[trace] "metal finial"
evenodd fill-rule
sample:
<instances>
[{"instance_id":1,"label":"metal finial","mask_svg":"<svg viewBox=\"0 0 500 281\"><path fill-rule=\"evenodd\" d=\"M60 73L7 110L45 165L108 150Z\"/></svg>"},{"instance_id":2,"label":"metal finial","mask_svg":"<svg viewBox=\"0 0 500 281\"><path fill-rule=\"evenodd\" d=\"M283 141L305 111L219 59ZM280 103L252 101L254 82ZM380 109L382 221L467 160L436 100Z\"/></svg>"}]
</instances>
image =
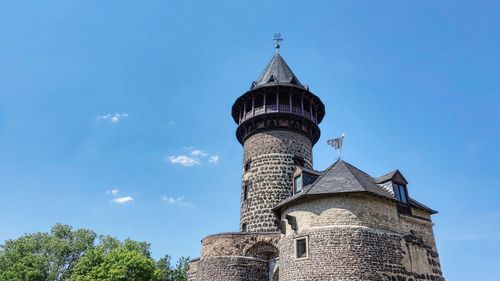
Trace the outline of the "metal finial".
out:
<instances>
[{"instance_id":1,"label":"metal finial","mask_svg":"<svg viewBox=\"0 0 500 281\"><path fill-rule=\"evenodd\" d=\"M280 33L275 33L274 35L274 39L271 39L277 42L276 43L275 47L276 51L276 54L279 54L280 44L281 41L283 41L283 38L282 38Z\"/></svg>"}]
</instances>

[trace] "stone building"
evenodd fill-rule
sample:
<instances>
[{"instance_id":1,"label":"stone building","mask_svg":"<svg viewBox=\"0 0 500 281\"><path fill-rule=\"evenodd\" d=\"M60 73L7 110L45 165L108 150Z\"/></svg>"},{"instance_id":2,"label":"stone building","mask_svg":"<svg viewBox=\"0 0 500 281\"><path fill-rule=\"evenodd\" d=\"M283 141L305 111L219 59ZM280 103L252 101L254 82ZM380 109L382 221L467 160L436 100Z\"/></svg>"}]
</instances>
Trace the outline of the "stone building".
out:
<instances>
[{"instance_id":1,"label":"stone building","mask_svg":"<svg viewBox=\"0 0 500 281\"><path fill-rule=\"evenodd\" d=\"M190 262L189 281L225 281L240 280L244 281L355 280L384 280L391 281L444 280L441 270L433 233L431 217L435 211L413 199L409 194L407 181L401 172L397 170L378 177L373 177L343 160L338 160L324 171L313 170L312 148L320 136L319 125L325 114L325 108L320 98L313 94L306 85L301 84L281 56L278 50L258 80L252 83L250 90L238 98L232 108L232 116L237 125L236 138L244 147L241 190L240 231L210 235L202 240L201 257Z\"/></svg>"}]
</instances>

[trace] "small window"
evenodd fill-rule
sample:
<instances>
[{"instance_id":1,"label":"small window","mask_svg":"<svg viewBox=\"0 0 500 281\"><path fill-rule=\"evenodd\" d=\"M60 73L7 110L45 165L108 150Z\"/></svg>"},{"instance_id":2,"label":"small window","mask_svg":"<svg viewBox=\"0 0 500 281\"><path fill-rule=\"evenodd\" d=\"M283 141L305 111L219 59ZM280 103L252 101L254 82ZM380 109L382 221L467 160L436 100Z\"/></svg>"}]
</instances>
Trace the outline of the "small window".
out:
<instances>
[{"instance_id":1,"label":"small window","mask_svg":"<svg viewBox=\"0 0 500 281\"><path fill-rule=\"evenodd\" d=\"M245 223L243 223L241 229L242 227L242 232L246 232L247 230L247 224Z\"/></svg>"},{"instance_id":2,"label":"small window","mask_svg":"<svg viewBox=\"0 0 500 281\"><path fill-rule=\"evenodd\" d=\"M403 203L403 204L407 204L406 187L406 186L398 184L393 184L394 193L397 200Z\"/></svg>"},{"instance_id":3,"label":"small window","mask_svg":"<svg viewBox=\"0 0 500 281\"><path fill-rule=\"evenodd\" d=\"M244 172L248 172L246 171L250 170L251 166L251 160L250 160L246 161L246 162L244 166Z\"/></svg>"},{"instance_id":4,"label":"small window","mask_svg":"<svg viewBox=\"0 0 500 281\"><path fill-rule=\"evenodd\" d=\"M302 179L302 175L299 175L294 178L294 193L298 193L302 191L303 183Z\"/></svg>"},{"instance_id":5,"label":"small window","mask_svg":"<svg viewBox=\"0 0 500 281\"><path fill-rule=\"evenodd\" d=\"M249 187L248 183L245 183L243 193L243 199L244 201L248 199Z\"/></svg>"},{"instance_id":6,"label":"small window","mask_svg":"<svg viewBox=\"0 0 500 281\"><path fill-rule=\"evenodd\" d=\"M307 237L303 237L295 240L295 244L296 256L297 259L306 258L308 257L307 246Z\"/></svg>"}]
</instances>

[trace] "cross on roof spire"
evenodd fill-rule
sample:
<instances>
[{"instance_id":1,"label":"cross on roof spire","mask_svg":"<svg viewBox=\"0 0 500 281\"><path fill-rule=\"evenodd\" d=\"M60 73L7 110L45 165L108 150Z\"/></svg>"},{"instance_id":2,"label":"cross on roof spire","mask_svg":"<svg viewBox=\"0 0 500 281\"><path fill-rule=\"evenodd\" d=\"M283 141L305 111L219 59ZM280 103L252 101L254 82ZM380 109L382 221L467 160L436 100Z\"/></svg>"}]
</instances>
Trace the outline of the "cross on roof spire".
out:
<instances>
[{"instance_id":1,"label":"cross on roof spire","mask_svg":"<svg viewBox=\"0 0 500 281\"><path fill-rule=\"evenodd\" d=\"M275 33L274 35L274 39L271 39L277 42L276 43L275 47L276 51L276 54L279 54L280 44L282 40L283 42L283 38L282 38L280 33Z\"/></svg>"}]
</instances>

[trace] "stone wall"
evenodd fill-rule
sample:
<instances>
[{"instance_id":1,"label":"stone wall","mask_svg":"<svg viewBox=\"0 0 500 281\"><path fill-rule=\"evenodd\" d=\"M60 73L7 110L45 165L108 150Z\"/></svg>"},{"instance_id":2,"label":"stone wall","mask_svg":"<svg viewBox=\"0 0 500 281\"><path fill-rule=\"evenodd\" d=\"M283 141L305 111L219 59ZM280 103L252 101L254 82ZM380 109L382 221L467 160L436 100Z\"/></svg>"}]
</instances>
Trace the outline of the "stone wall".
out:
<instances>
[{"instance_id":1,"label":"stone wall","mask_svg":"<svg viewBox=\"0 0 500 281\"><path fill-rule=\"evenodd\" d=\"M201 259L194 259L189 262L189 269L187 275L187 281L196 281L197 279L197 274L198 264L200 260Z\"/></svg>"},{"instance_id":2,"label":"stone wall","mask_svg":"<svg viewBox=\"0 0 500 281\"><path fill-rule=\"evenodd\" d=\"M196 280L209 281L268 281L268 261L246 257L213 257L207 259L201 260L198 266L197 276Z\"/></svg>"},{"instance_id":3,"label":"stone wall","mask_svg":"<svg viewBox=\"0 0 500 281\"><path fill-rule=\"evenodd\" d=\"M189 276L188 280L219 281L224 280L265 281L269 280L270 261L278 257L278 252L277 245L280 237L280 233L225 233L208 236L202 240L202 254L199 261L190 264Z\"/></svg>"},{"instance_id":4,"label":"stone wall","mask_svg":"<svg viewBox=\"0 0 500 281\"><path fill-rule=\"evenodd\" d=\"M244 144L244 149L243 168L248 162L250 167L248 171L243 170L241 198L240 221L240 230L244 231L244 225L246 225L246 231L255 232L266 232L279 231L275 223L276 218L271 209L277 205L280 201L291 195L292 179L292 173L297 164L312 168L312 145L309 139L298 133L287 131L268 131L253 135L246 140ZM244 197L244 186L248 185L248 191L246 201Z\"/></svg>"},{"instance_id":5,"label":"stone wall","mask_svg":"<svg viewBox=\"0 0 500 281\"><path fill-rule=\"evenodd\" d=\"M366 194L346 194L333 197L313 200L296 204L282 213L282 220L288 214L296 217L297 225L296 232L288 226L279 243L280 259L279 263L280 280L290 281L311 280L383 280L392 281L443 280L433 235L431 222L414 216L398 214L394 202ZM306 236L308 240L308 258L297 259L295 252L295 239Z\"/></svg>"}]
</instances>

